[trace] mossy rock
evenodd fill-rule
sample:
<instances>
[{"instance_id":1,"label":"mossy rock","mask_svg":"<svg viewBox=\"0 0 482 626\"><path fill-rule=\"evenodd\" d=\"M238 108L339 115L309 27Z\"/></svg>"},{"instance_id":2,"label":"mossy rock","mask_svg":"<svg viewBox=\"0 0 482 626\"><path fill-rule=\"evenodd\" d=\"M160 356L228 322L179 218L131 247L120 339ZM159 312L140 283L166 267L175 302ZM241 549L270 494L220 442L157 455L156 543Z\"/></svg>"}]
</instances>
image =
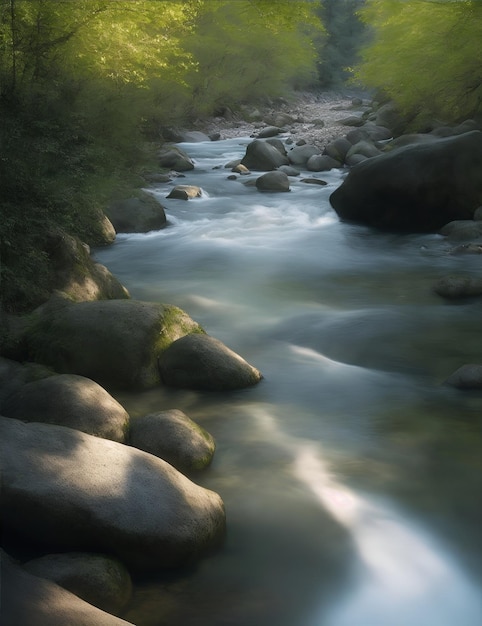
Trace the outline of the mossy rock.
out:
<instances>
[{"instance_id":1,"label":"mossy rock","mask_svg":"<svg viewBox=\"0 0 482 626\"><path fill-rule=\"evenodd\" d=\"M203 329L182 310L171 305L130 300L108 300L76 303L59 302L54 306L46 306L36 313L24 337L24 343L28 359L51 366L56 372L78 374L92 379L100 384L111 388L134 389L152 388L161 382L158 366L158 359L161 353L169 347L173 341L191 333L204 333Z\"/></svg>"}]
</instances>

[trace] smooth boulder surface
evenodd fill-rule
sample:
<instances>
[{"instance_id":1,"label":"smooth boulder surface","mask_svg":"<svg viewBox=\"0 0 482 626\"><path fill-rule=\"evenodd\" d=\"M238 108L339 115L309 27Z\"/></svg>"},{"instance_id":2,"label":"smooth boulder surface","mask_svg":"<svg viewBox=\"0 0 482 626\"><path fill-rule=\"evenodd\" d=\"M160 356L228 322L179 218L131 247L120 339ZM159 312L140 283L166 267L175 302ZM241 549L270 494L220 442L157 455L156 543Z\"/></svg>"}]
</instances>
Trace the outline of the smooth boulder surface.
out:
<instances>
[{"instance_id":1,"label":"smooth boulder surface","mask_svg":"<svg viewBox=\"0 0 482 626\"><path fill-rule=\"evenodd\" d=\"M160 356L159 365L163 382L168 386L183 388L217 391L223 391L244 388L258 383L262 378L261 373L218 340L207 335L191 334L176 341Z\"/></svg>"},{"instance_id":2,"label":"smooth boulder surface","mask_svg":"<svg viewBox=\"0 0 482 626\"><path fill-rule=\"evenodd\" d=\"M444 381L444 384L463 390L478 390L482 389L482 364L465 364L459 368Z\"/></svg>"},{"instance_id":3,"label":"smooth boulder surface","mask_svg":"<svg viewBox=\"0 0 482 626\"><path fill-rule=\"evenodd\" d=\"M184 171L188 171L194 169L194 163L188 155L183 150L176 146L170 145L166 145L161 148L159 155L159 163L161 167L170 169L181 172Z\"/></svg>"},{"instance_id":4,"label":"smooth boulder surface","mask_svg":"<svg viewBox=\"0 0 482 626\"><path fill-rule=\"evenodd\" d=\"M211 463L215 449L215 442L212 436L204 429L193 421L184 413L176 408L143 416L133 420L130 432L130 441L131 445L163 459L182 472L189 472L203 469Z\"/></svg>"},{"instance_id":5,"label":"smooth boulder surface","mask_svg":"<svg viewBox=\"0 0 482 626\"><path fill-rule=\"evenodd\" d=\"M130 599L132 592L132 584L130 575L122 563L112 557L100 554L77 552L67 552L69 553L50 554L31 560L23 564L23 568L29 573L42 578L50 580L91 604L109 613L118 614Z\"/></svg>"},{"instance_id":6,"label":"smooth boulder surface","mask_svg":"<svg viewBox=\"0 0 482 626\"><path fill-rule=\"evenodd\" d=\"M218 494L196 485L166 462L152 455L123 444L97 438L65 427L35 423L24 423L14 419L0 417L0 464L2 475L2 508L1 513L4 536L8 542L10 532L58 551L92 551L115 555L131 569L142 572L180 566L193 562L217 545L224 536L225 524L224 506Z\"/></svg>"},{"instance_id":7,"label":"smooth boulder surface","mask_svg":"<svg viewBox=\"0 0 482 626\"><path fill-rule=\"evenodd\" d=\"M409 232L435 232L450 221L462 219L471 219L482 198L482 132L474 131L468 133L419 145L408 146L367 160L354 167L342 184L330 197L330 202L341 219L366 224L383 230Z\"/></svg>"},{"instance_id":8,"label":"smooth boulder surface","mask_svg":"<svg viewBox=\"0 0 482 626\"><path fill-rule=\"evenodd\" d=\"M240 163L250 170L272 171L283 165L288 165L289 163L288 158L283 154L273 145L267 141L259 139L256 139L247 145L246 152Z\"/></svg>"},{"instance_id":9,"label":"smooth boulder surface","mask_svg":"<svg viewBox=\"0 0 482 626\"><path fill-rule=\"evenodd\" d=\"M259 191L267 191L286 192L290 191L290 182L287 174L282 171L275 170L264 174L256 179L256 186Z\"/></svg>"},{"instance_id":10,"label":"smooth boulder surface","mask_svg":"<svg viewBox=\"0 0 482 626\"><path fill-rule=\"evenodd\" d=\"M482 296L482 278L462 275L449 275L441 278L435 283L433 289L437 294L450 300Z\"/></svg>"},{"instance_id":11,"label":"smooth boulder surface","mask_svg":"<svg viewBox=\"0 0 482 626\"><path fill-rule=\"evenodd\" d=\"M166 197L170 199L178 199L187 200L203 196L202 195L202 191L200 187L192 185L176 185L170 192Z\"/></svg>"},{"instance_id":12,"label":"smooth boulder surface","mask_svg":"<svg viewBox=\"0 0 482 626\"><path fill-rule=\"evenodd\" d=\"M50 376L41 380L28 383L12 394L1 404L2 415L23 420L53 424L70 427L92 435L124 443L129 426L129 414L105 389L95 382L82 376L65 374Z\"/></svg>"},{"instance_id":13,"label":"smooth boulder surface","mask_svg":"<svg viewBox=\"0 0 482 626\"><path fill-rule=\"evenodd\" d=\"M95 607L51 581L32 575L15 563L0 549L0 581L0 616L2 626L133 626L131 623L109 614L100 609Z\"/></svg>"},{"instance_id":14,"label":"smooth boulder surface","mask_svg":"<svg viewBox=\"0 0 482 626\"><path fill-rule=\"evenodd\" d=\"M128 198L112 204L106 209L106 213L113 225L117 233L145 233L151 231L159 230L165 227L167 223L166 215L163 207L151 194L143 194L139 197Z\"/></svg>"},{"instance_id":15,"label":"smooth boulder surface","mask_svg":"<svg viewBox=\"0 0 482 626\"><path fill-rule=\"evenodd\" d=\"M191 332L203 332L200 326L183 311L175 306L132 300L109 300L104 301L73 303L64 303L38 311L36 317L23 338L29 359L51 366L59 373L75 373L94 380L103 386L127 389L144 389L159 385L160 379L157 361L161 352L175 340Z\"/></svg>"}]
</instances>

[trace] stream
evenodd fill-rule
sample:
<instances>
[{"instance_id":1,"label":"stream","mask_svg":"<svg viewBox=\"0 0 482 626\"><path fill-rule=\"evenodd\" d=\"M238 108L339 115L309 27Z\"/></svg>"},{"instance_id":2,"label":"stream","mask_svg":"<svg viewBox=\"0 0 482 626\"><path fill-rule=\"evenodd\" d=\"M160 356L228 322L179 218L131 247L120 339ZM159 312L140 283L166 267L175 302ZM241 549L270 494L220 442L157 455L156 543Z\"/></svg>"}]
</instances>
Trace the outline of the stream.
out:
<instances>
[{"instance_id":1,"label":"stream","mask_svg":"<svg viewBox=\"0 0 482 626\"><path fill-rule=\"evenodd\" d=\"M136 582L133 599L123 617L139 626L479 626L482 622L481 503L482 393L444 387L443 381L462 364L482 361L482 299L450 303L433 293L433 282L449 273L480 274L481 256L448 254L453 245L439 235L401 235L381 233L360 225L341 223L329 203L329 196L343 179L341 170L292 177L290 193L265 193L244 184L249 176L230 181L224 164L243 155L250 138L180 145L196 163L196 168L175 182L201 186L203 197L187 201L166 199L172 185L156 185L150 190L164 205L169 224L163 231L118 236L113 246L95 251L95 258L114 273L136 299L175 304L263 373L264 379L255 387L229 393L199 392L161 388L137 394L123 392L115 395L133 417L178 407L215 436L217 447L212 466L192 480L219 493L225 502L228 532L223 547L191 568ZM302 183L302 177L326 180L327 186Z\"/></svg>"}]
</instances>

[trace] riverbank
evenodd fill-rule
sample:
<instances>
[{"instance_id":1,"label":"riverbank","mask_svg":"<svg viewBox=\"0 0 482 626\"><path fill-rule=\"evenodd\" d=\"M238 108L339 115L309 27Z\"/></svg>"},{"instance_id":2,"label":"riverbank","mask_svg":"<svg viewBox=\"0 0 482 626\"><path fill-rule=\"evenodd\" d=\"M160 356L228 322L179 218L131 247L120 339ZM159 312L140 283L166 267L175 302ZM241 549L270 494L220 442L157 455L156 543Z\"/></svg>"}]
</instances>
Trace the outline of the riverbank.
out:
<instances>
[{"instance_id":1,"label":"riverbank","mask_svg":"<svg viewBox=\"0 0 482 626\"><path fill-rule=\"evenodd\" d=\"M284 115L289 124L293 141L303 140L307 143L323 148L327 143L345 135L348 127L340 122L355 113L366 109L370 106L369 94L347 89L338 91L293 92L287 97L274 100L264 106L250 107L244 106L244 116L227 111L224 116L213 117L207 122L198 123L197 128L210 136L219 135L219 139L228 139L244 136L256 136L262 128L275 123L277 119L282 120Z\"/></svg>"}]
</instances>

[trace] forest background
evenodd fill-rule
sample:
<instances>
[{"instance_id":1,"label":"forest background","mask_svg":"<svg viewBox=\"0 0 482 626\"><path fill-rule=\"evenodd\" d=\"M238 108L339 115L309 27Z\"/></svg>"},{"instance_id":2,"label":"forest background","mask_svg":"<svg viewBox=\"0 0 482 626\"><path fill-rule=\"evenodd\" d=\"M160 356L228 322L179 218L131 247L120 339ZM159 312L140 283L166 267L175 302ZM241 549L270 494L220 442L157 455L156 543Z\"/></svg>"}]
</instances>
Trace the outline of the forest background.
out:
<instances>
[{"instance_id":1,"label":"forest background","mask_svg":"<svg viewBox=\"0 0 482 626\"><path fill-rule=\"evenodd\" d=\"M99 219L106 205L145 185L142 172L153 166L163 127L189 126L199 119L240 110L240 106L291 94L297 90L328 90L351 81L385 100L392 99L409 120L429 115L450 123L482 114L482 65L480 55L482 36L482 1L476 0L0 0L0 273L1 307L8 312L28 311L45 299L50 287L49 253L45 246L48 233L61 230L92 244L99 243Z\"/></svg>"}]
</instances>

